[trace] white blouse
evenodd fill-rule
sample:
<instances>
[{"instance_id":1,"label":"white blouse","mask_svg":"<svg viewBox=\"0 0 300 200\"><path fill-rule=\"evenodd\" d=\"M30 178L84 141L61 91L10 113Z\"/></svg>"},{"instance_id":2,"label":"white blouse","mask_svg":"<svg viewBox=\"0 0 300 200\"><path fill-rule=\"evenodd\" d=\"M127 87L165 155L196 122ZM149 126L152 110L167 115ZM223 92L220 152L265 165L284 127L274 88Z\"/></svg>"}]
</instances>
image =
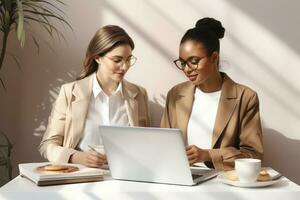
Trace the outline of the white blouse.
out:
<instances>
[{"instance_id":1,"label":"white blouse","mask_svg":"<svg viewBox=\"0 0 300 200\"><path fill-rule=\"evenodd\" d=\"M92 91L93 95L91 95L88 111L82 138L77 147L81 150L85 151L89 149L88 145L89 146L96 147L103 146L102 141L99 130L99 125L113 125L128 126L129 122L126 107L125 102L122 91L122 83L120 82L115 92L110 96L106 95L106 94L102 89L99 84L96 77L96 72L93 79L93 87Z\"/></svg>"}]
</instances>

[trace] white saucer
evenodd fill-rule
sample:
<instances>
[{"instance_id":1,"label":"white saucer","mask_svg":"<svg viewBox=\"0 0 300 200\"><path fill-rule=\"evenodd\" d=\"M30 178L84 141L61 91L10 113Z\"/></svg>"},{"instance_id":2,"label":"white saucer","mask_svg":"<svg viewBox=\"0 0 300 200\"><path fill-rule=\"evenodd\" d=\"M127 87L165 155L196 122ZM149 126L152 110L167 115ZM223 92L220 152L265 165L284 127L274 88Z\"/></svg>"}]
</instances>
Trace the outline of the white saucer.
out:
<instances>
[{"instance_id":1,"label":"white saucer","mask_svg":"<svg viewBox=\"0 0 300 200\"><path fill-rule=\"evenodd\" d=\"M281 175L273 169L271 168L266 168L266 169L271 176L271 177L275 177L275 180L267 181L259 181L248 183L246 183L238 181L233 181L226 178L225 179L224 173L218 175L217 177L219 181L225 184L232 185L230 186L243 187L250 187L248 188L257 187L264 187L272 185L280 181L282 179L280 178L279 178Z\"/></svg>"}]
</instances>

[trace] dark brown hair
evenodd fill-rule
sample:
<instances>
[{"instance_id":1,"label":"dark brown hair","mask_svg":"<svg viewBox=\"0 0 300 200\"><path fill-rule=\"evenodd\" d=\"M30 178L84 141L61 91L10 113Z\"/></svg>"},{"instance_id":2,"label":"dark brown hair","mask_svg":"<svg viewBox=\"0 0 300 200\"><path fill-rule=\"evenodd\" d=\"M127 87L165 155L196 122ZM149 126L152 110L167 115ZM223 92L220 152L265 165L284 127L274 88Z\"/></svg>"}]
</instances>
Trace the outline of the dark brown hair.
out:
<instances>
[{"instance_id":1,"label":"dark brown hair","mask_svg":"<svg viewBox=\"0 0 300 200\"><path fill-rule=\"evenodd\" d=\"M103 56L118 46L126 44L130 46L133 51L134 47L134 43L130 36L127 34L125 30L118 26L114 25L108 25L103 27L98 30L97 31L91 40L88 47L86 52L86 56L84 62L84 69L82 73L78 79L82 79L97 71L98 67L98 63L95 60L97 56Z\"/></svg>"}]
</instances>

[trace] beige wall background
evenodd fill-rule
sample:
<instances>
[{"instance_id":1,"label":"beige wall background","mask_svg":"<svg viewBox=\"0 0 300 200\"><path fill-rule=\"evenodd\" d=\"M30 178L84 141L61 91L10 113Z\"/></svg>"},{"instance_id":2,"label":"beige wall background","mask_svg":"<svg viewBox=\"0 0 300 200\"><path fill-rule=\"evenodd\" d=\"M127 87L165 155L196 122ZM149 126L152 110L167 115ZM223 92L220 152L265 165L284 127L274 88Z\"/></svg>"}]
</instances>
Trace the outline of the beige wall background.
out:
<instances>
[{"instance_id":1,"label":"beige wall background","mask_svg":"<svg viewBox=\"0 0 300 200\"><path fill-rule=\"evenodd\" d=\"M300 125L300 81L298 77L300 72L299 13L300 2L296 0L268 0L264 1L256 0L145 0L64 0L68 6L62 8L66 13L67 18L74 28L73 32L67 29L61 28L67 39L67 43L57 40L53 41L37 26L33 26L31 30L38 32L41 40L52 44L52 50L42 44L39 55L32 41L28 36L25 49L19 48L14 32L10 35L8 51L15 53L22 65L21 72L11 58L7 57L1 76L5 81L7 88L7 93L0 89L0 127L9 137L14 145L12 156L14 167L14 175L18 175L17 164L24 162L36 162L42 160L37 150L38 145L45 130L52 105L62 84L73 80L79 75L88 43L96 30L103 25L116 24L124 28L133 38L136 44L135 54L138 59L137 64L131 69L127 75L128 80L144 86L148 90L150 101L152 121L152 126L158 126L164 105L166 93L174 85L186 79L181 72L177 70L171 61L178 57L178 48L180 40L186 29L193 27L197 19L208 16L221 20L226 30L225 37L221 42L221 69L227 73L238 82L246 84L258 92L260 102L264 133L265 156L264 165L273 167L292 180L300 184L300 161L299 157L300 139L299 129Z\"/></svg>"}]
</instances>

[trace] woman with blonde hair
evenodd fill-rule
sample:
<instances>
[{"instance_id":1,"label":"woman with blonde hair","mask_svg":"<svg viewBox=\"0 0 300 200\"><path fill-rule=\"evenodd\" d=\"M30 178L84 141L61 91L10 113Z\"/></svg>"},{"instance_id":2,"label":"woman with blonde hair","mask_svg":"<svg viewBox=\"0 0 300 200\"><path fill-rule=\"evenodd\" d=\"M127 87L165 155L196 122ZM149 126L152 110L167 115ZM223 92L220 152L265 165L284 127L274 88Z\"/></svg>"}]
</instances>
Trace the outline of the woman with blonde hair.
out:
<instances>
[{"instance_id":1,"label":"woman with blonde hair","mask_svg":"<svg viewBox=\"0 0 300 200\"><path fill-rule=\"evenodd\" d=\"M96 151L93 147L102 145L100 134L98 130L99 125L144 126L149 126L149 122L148 99L146 89L125 80L124 77L129 68L135 64L136 58L131 54L134 47L134 42L126 32L120 26L108 25L99 29L91 40L88 47L84 64L84 70L81 76L75 81L62 86L49 118L47 129L40 144L39 149L42 156L52 162L67 163L77 163L92 167L99 167L106 163L106 158L104 154Z\"/></svg>"}]
</instances>

